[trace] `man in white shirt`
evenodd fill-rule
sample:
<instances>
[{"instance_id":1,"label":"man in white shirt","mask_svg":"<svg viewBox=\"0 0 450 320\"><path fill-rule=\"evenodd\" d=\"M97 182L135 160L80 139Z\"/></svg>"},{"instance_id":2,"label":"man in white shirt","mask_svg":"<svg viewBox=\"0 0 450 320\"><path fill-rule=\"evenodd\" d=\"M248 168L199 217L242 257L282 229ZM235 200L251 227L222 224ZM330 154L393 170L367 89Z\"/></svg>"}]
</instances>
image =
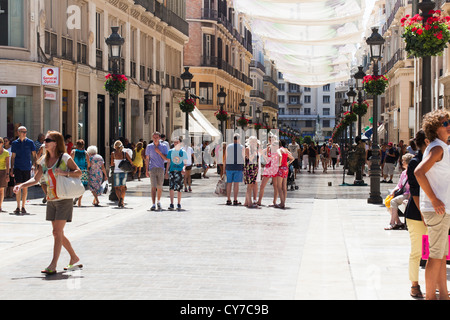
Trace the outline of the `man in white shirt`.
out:
<instances>
[{"instance_id":1,"label":"man in white shirt","mask_svg":"<svg viewBox=\"0 0 450 320\"><path fill-rule=\"evenodd\" d=\"M296 143L295 138L292 138L292 142L288 145L288 149L294 158L293 164L294 170L294 176L296 180L297 171L298 172L300 172L301 167L299 163L300 155L300 145Z\"/></svg>"}]
</instances>

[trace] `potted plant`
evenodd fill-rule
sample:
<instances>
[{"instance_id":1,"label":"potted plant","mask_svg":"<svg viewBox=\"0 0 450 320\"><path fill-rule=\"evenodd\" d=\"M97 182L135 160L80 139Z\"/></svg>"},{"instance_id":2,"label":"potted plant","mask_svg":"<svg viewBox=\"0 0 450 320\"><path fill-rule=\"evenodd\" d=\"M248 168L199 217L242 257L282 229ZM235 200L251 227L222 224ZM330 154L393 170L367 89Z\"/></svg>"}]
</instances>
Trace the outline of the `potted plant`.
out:
<instances>
[{"instance_id":1,"label":"potted plant","mask_svg":"<svg viewBox=\"0 0 450 320\"><path fill-rule=\"evenodd\" d=\"M227 121L228 119L228 113L224 110L219 110L214 113L216 117L217 120L220 121Z\"/></svg>"},{"instance_id":2,"label":"potted plant","mask_svg":"<svg viewBox=\"0 0 450 320\"><path fill-rule=\"evenodd\" d=\"M187 98L189 99L185 99L179 102L179 106L182 112L188 113L193 111L195 107L195 103L194 99Z\"/></svg>"},{"instance_id":3,"label":"potted plant","mask_svg":"<svg viewBox=\"0 0 450 320\"><path fill-rule=\"evenodd\" d=\"M255 123L254 126L255 130L258 130L262 128L264 126L260 123Z\"/></svg>"},{"instance_id":4,"label":"potted plant","mask_svg":"<svg viewBox=\"0 0 450 320\"><path fill-rule=\"evenodd\" d=\"M344 117L343 121L344 121L346 125L351 125L351 123L357 121L357 115L353 112L348 111L344 113Z\"/></svg>"},{"instance_id":5,"label":"potted plant","mask_svg":"<svg viewBox=\"0 0 450 320\"><path fill-rule=\"evenodd\" d=\"M111 74L111 73L105 76L106 80L104 87L104 89L112 95L118 95L126 91L126 83L129 79L125 76L120 74Z\"/></svg>"},{"instance_id":6,"label":"potted plant","mask_svg":"<svg viewBox=\"0 0 450 320\"><path fill-rule=\"evenodd\" d=\"M358 102L354 102L352 105L352 112L359 116L364 116L367 112L369 106L368 102L364 100L360 105Z\"/></svg>"},{"instance_id":7,"label":"potted plant","mask_svg":"<svg viewBox=\"0 0 450 320\"><path fill-rule=\"evenodd\" d=\"M388 79L383 75L376 76L370 75L368 75L364 77L363 82L364 89L368 95L380 95L384 93L386 88L388 84Z\"/></svg>"},{"instance_id":8,"label":"potted plant","mask_svg":"<svg viewBox=\"0 0 450 320\"><path fill-rule=\"evenodd\" d=\"M450 39L450 17L442 15L441 10L432 10L428 13L432 15L423 24L423 17L418 14L412 17L407 15L401 19L401 23L404 28L404 32L401 37L403 38L406 44L405 50L411 56L417 57L434 56L441 56Z\"/></svg>"},{"instance_id":9,"label":"potted plant","mask_svg":"<svg viewBox=\"0 0 450 320\"><path fill-rule=\"evenodd\" d=\"M242 127L244 127L248 125L248 119L245 119L247 118L241 116L240 118L236 120L237 124Z\"/></svg>"}]
</instances>

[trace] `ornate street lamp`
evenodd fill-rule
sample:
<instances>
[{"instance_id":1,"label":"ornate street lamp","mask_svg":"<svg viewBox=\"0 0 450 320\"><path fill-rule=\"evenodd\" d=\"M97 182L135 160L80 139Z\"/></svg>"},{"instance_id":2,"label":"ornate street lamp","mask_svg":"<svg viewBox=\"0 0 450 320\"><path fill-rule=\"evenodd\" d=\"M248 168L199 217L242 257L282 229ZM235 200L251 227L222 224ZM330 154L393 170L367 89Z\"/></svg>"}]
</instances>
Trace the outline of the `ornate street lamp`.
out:
<instances>
[{"instance_id":1,"label":"ornate street lamp","mask_svg":"<svg viewBox=\"0 0 450 320\"><path fill-rule=\"evenodd\" d=\"M189 67L185 67L184 66L185 70L180 76L183 82L183 89L185 92L185 100L189 99L190 97L190 92L193 76L189 71ZM189 138L189 112L185 112L185 119L186 125L185 123L186 131Z\"/></svg>"},{"instance_id":2,"label":"ornate street lamp","mask_svg":"<svg viewBox=\"0 0 450 320\"><path fill-rule=\"evenodd\" d=\"M350 89L347 93L349 106L347 111L352 112L351 107L355 100L357 94L353 89L353 87L350 87ZM353 136L352 138L353 130L353 123L350 123L349 128L349 142L350 148L352 148L353 142Z\"/></svg>"},{"instance_id":3,"label":"ornate street lamp","mask_svg":"<svg viewBox=\"0 0 450 320\"><path fill-rule=\"evenodd\" d=\"M370 179L370 194L368 199L368 203L377 204L381 204L382 200L380 190L380 178L381 174L378 138L378 95L373 95L372 139L372 151L371 164L369 173ZM382 57L382 52L385 39L378 33L378 28L374 27L372 30L372 34L366 41L370 47L371 57L371 61L373 64L373 72L374 76L378 76L379 69L378 64Z\"/></svg>"},{"instance_id":4,"label":"ornate street lamp","mask_svg":"<svg viewBox=\"0 0 450 320\"><path fill-rule=\"evenodd\" d=\"M218 103L220 107L220 111L223 112L223 108L225 104L225 100L227 95L224 91L224 89L222 86L218 94L217 93ZM221 125L222 139L226 138L224 137L225 127L224 122L225 121L221 120Z\"/></svg>"},{"instance_id":5,"label":"ornate street lamp","mask_svg":"<svg viewBox=\"0 0 450 320\"><path fill-rule=\"evenodd\" d=\"M119 27L111 27L112 33L105 41L108 46L109 50L109 57L112 63L112 73L117 75L120 71L119 70L119 66L121 57L122 47L125 41L118 33ZM113 145L115 140L119 135L119 99L118 94L113 94L114 103L113 106L113 115L110 114L111 119L110 134L110 145Z\"/></svg>"},{"instance_id":6,"label":"ornate street lamp","mask_svg":"<svg viewBox=\"0 0 450 320\"><path fill-rule=\"evenodd\" d=\"M241 99L241 103L240 101L239 106L241 113L241 118L244 119L245 119L245 113L247 104L245 103L245 99ZM242 120L241 126L243 130L245 126L243 121Z\"/></svg>"},{"instance_id":7,"label":"ornate street lamp","mask_svg":"<svg viewBox=\"0 0 450 320\"><path fill-rule=\"evenodd\" d=\"M363 84L363 80L366 75L363 70L363 66L359 66L358 68L358 72L355 73L354 77L356 81L356 88L358 92L358 99L357 101L359 105L363 102L362 96ZM358 115L358 135L360 138L362 133L361 126L361 115Z\"/></svg>"},{"instance_id":8,"label":"ornate street lamp","mask_svg":"<svg viewBox=\"0 0 450 320\"><path fill-rule=\"evenodd\" d=\"M422 120L424 115L432 111L432 84L431 59L430 55L422 58L422 97L421 110ZM418 9L422 11L421 15L423 19L422 22L424 27L427 22L428 18L433 15L429 14L430 10L433 10L435 6L435 2L428 0L424 0L418 4Z\"/></svg>"},{"instance_id":9,"label":"ornate street lamp","mask_svg":"<svg viewBox=\"0 0 450 320\"><path fill-rule=\"evenodd\" d=\"M272 119L272 128L276 128L277 120L275 117L275 115Z\"/></svg>"}]
</instances>

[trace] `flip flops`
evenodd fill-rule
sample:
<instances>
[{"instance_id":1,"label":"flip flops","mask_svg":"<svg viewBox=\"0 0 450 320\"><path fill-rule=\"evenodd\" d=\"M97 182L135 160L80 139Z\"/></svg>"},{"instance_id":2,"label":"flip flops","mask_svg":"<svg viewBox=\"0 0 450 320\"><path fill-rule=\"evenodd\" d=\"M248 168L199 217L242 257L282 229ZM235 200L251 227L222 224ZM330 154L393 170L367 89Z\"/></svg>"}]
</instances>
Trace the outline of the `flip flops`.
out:
<instances>
[{"instance_id":1,"label":"flip flops","mask_svg":"<svg viewBox=\"0 0 450 320\"><path fill-rule=\"evenodd\" d=\"M83 265L82 264L72 265L68 264L70 265L66 265L68 266L63 268L65 269L63 270L67 271L71 271L79 269L82 269L83 267Z\"/></svg>"},{"instance_id":2,"label":"flip flops","mask_svg":"<svg viewBox=\"0 0 450 320\"><path fill-rule=\"evenodd\" d=\"M43 273L47 275L53 275L57 273L57 271L56 270L52 270L48 268L43 269L45 270L41 270L41 273Z\"/></svg>"}]
</instances>

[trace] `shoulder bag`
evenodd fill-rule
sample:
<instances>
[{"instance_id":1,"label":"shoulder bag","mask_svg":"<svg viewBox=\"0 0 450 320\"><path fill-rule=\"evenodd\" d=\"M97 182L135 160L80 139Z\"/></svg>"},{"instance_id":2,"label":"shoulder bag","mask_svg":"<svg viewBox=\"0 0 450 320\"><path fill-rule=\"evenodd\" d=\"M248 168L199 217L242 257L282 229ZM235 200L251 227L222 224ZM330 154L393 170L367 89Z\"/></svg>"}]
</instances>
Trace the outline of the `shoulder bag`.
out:
<instances>
[{"instance_id":1,"label":"shoulder bag","mask_svg":"<svg viewBox=\"0 0 450 320\"><path fill-rule=\"evenodd\" d=\"M119 164L118 166L122 171L126 173L130 173L134 171L134 168L132 164L126 157L125 153L123 151L123 159Z\"/></svg>"},{"instance_id":2,"label":"shoulder bag","mask_svg":"<svg viewBox=\"0 0 450 320\"><path fill-rule=\"evenodd\" d=\"M80 178L61 176L56 174L56 194L59 199L72 199L81 197L84 194L85 188ZM62 156L62 154L58 161L56 168L58 168L60 164Z\"/></svg>"}]
</instances>

